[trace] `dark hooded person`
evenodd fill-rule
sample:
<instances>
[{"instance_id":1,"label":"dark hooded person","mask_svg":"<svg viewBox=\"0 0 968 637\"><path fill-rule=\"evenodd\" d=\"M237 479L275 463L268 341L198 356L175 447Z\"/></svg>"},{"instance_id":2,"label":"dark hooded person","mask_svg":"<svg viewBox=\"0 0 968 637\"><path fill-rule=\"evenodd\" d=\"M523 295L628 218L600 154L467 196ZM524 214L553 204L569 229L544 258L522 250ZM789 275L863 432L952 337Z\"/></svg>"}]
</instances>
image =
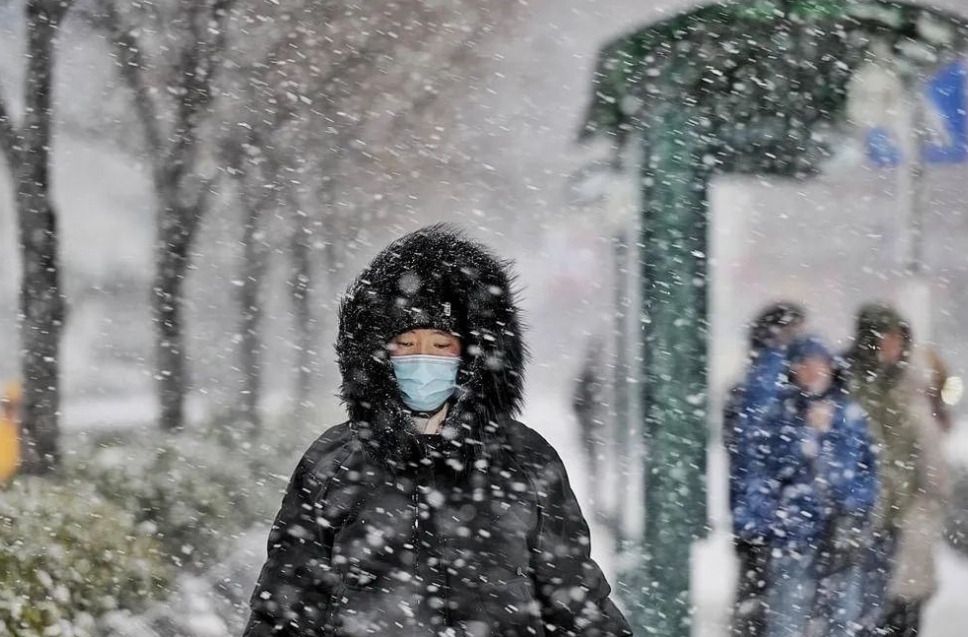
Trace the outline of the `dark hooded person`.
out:
<instances>
[{"instance_id":1,"label":"dark hooded person","mask_svg":"<svg viewBox=\"0 0 968 637\"><path fill-rule=\"evenodd\" d=\"M572 394L572 408L577 421L588 472L588 485L592 493L598 489L599 466L603 459L602 453L607 441L605 426L609 407L604 337L597 334L589 338Z\"/></svg>"},{"instance_id":2,"label":"dark hooded person","mask_svg":"<svg viewBox=\"0 0 968 637\"><path fill-rule=\"evenodd\" d=\"M882 303L870 303L861 307L857 315L854 341L846 356L850 392L869 415L871 432L879 452L883 486L874 518L875 542L869 557L865 590L868 626L876 626L876 634L888 637L914 637L919 634L923 608L938 586L934 552L942 537L942 527L950 484L942 446L945 427L944 415L938 412L937 397L940 393L937 365L927 348L916 346L910 325L893 306Z\"/></svg>"},{"instance_id":3,"label":"dark hooded person","mask_svg":"<svg viewBox=\"0 0 968 637\"><path fill-rule=\"evenodd\" d=\"M632 635L629 625L609 598L610 587L590 554L589 531L557 453L539 434L513 418L521 408L526 351L508 264L449 226L432 226L401 238L382 251L350 287L341 306L337 351L349 421L327 430L309 449L295 470L268 540L268 555L251 600L252 613L244 637L311 637L365 635L418 636Z\"/></svg>"},{"instance_id":4,"label":"dark hooded person","mask_svg":"<svg viewBox=\"0 0 968 637\"><path fill-rule=\"evenodd\" d=\"M748 361L743 381L731 387L724 404L722 434L729 461L729 505L735 521L743 520L742 509L747 480L749 455L741 453L739 442L751 427L755 427L789 385L787 347L801 334L806 318L806 311L796 303L783 301L771 304L759 313L749 327ZM760 534L749 535L744 528L734 528L733 544L737 561L737 577L730 631L732 637L761 637L767 633L767 583L772 546L768 536Z\"/></svg>"}]
</instances>

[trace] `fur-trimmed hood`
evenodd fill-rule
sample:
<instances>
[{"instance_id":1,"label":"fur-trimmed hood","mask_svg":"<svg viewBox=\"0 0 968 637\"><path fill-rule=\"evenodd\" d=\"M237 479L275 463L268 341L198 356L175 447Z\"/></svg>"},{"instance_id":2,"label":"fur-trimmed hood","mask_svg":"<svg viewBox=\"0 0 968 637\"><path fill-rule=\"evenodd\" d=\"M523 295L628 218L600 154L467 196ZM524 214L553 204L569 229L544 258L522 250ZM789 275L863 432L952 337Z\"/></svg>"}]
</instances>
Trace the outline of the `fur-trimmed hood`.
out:
<instances>
[{"instance_id":1,"label":"fur-trimmed hood","mask_svg":"<svg viewBox=\"0 0 968 637\"><path fill-rule=\"evenodd\" d=\"M515 278L508 262L498 258L490 250L452 226L440 223L406 235L382 250L350 286L341 304L336 348L342 380L341 395L353 424L371 453L390 462L402 460L418 438L407 425L409 416L402 402L389 360L386 342L405 330L438 325L441 319L461 340L463 361L458 376L459 391L453 400L445 425L445 435L464 450L464 458L470 459L469 447L480 449L500 434L500 423L520 410L523 397L523 373L528 351L522 339L522 321L514 297Z\"/></svg>"}]
</instances>

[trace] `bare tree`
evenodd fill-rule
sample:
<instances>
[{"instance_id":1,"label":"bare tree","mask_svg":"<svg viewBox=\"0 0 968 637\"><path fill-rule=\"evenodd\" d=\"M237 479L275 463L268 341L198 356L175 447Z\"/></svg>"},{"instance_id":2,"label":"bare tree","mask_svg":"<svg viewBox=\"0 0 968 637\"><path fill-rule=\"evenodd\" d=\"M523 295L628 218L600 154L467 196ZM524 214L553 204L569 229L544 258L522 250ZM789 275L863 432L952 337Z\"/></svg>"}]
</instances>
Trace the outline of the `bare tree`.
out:
<instances>
[{"instance_id":1,"label":"bare tree","mask_svg":"<svg viewBox=\"0 0 968 637\"><path fill-rule=\"evenodd\" d=\"M321 292L344 259L358 228L366 223L354 205L343 205L351 187L362 185L371 196L382 193L379 181L366 176L383 174L389 163L409 153L408 169L416 170L420 154L412 142L419 129L434 126L428 119L430 108L471 70L475 48L491 33L495 19L485 3L474 0L457 0L452 3L428 3L379 6L357 5L355 11L344 11L324 20L312 20L334 3L306 2L303 13L295 12L293 21L301 27L288 32L293 44L280 50L286 72L277 85L279 102L290 96L291 112L299 129L295 178L285 186L296 191L290 210L290 289L297 351L296 397L300 404L308 403L318 370L321 317Z\"/></svg>"},{"instance_id":2,"label":"bare tree","mask_svg":"<svg viewBox=\"0 0 968 637\"><path fill-rule=\"evenodd\" d=\"M229 31L230 48L236 52L231 66L223 75L224 99L219 102L219 119L233 123L235 133L221 137L221 163L233 178L239 203L244 215L242 231L237 301L240 313L239 338L239 362L241 381L238 404L243 428L259 429L262 423L263 363L267 347L263 335L265 320L265 289L270 253L279 247L272 221L289 202L282 175L296 150L291 138L293 121L298 119L296 103L284 94L288 69L282 58L292 55L297 44L292 34L295 26L285 18L289 15L282 7L275 7L270 15L265 13L265 6L246 4L241 6Z\"/></svg>"},{"instance_id":3,"label":"bare tree","mask_svg":"<svg viewBox=\"0 0 968 637\"><path fill-rule=\"evenodd\" d=\"M133 7L121 0L98 0L98 17L109 38L122 78L133 94L134 106L144 130L145 148L151 166L152 182L157 204L156 266L151 298L156 331L155 363L161 409L160 427L174 432L184 428L184 403L188 386L188 372L184 350L183 283L191 262L191 251L215 181L206 152L209 117L216 94L216 75L226 53L226 24L235 0L173 0L165 5L134 3ZM153 17L161 37L153 62L149 60L145 23L128 24L130 13L149 23ZM167 7L169 12L151 16Z\"/></svg>"},{"instance_id":4,"label":"bare tree","mask_svg":"<svg viewBox=\"0 0 968 637\"><path fill-rule=\"evenodd\" d=\"M317 331L313 300L313 272L310 219L306 211L295 204L292 217L293 221L290 248L291 268L288 286L292 296L294 327L296 334L296 373L295 399L298 410L303 413L310 407L313 384L318 358L316 350Z\"/></svg>"},{"instance_id":5,"label":"bare tree","mask_svg":"<svg viewBox=\"0 0 968 637\"><path fill-rule=\"evenodd\" d=\"M60 339L65 316L65 305L60 283L60 264L56 211L51 196L51 164L53 95L52 82L56 38L61 24L71 5L71 0L27 0L25 5L27 32L26 68L23 117L19 126L14 122L4 99L0 94L0 146L16 189L16 200L22 252L22 276L20 308L21 367L24 385L22 412L24 451L23 472L42 474L52 472L60 464L58 415L60 395L59 370Z\"/></svg>"},{"instance_id":6,"label":"bare tree","mask_svg":"<svg viewBox=\"0 0 968 637\"><path fill-rule=\"evenodd\" d=\"M263 384L263 361L266 348L262 333L265 320L264 304L265 300L264 286L271 247L268 234L268 211L278 206L278 188L266 175L271 156L263 150L262 136L253 126L246 124L247 133L245 137L227 136L224 140L222 155L224 166L234 180L237 199L244 213L241 243L242 253L238 268L240 281L237 298L240 313L239 336L239 363L241 374L238 413L242 420L241 427L248 431L259 431L262 426L261 404Z\"/></svg>"},{"instance_id":7,"label":"bare tree","mask_svg":"<svg viewBox=\"0 0 968 637\"><path fill-rule=\"evenodd\" d=\"M243 254L240 270L242 275L238 301L241 311L240 344L242 379L241 403L243 417L252 429L260 430L262 425L261 406L263 379L263 362L265 347L262 335L264 320L264 294L263 285L268 264L269 245L267 241L265 215L266 198L246 193L241 196L245 212L245 217L242 242ZM249 184L243 176L239 184L241 188L248 189Z\"/></svg>"},{"instance_id":8,"label":"bare tree","mask_svg":"<svg viewBox=\"0 0 968 637\"><path fill-rule=\"evenodd\" d=\"M460 0L453 5L348 5L322 0L295 0L266 12L266 6L242 5L228 34L234 59L223 80L225 99L219 101L220 119L235 123L239 134L225 136L222 162L235 177L246 219L242 234L239 300L241 316L240 362L243 377L239 403L247 421L258 424L264 342L259 333L264 323L261 299L267 252L274 248L287 254L290 267L287 279L292 320L295 366L293 401L301 410L311 405L319 368L324 285L344 260L346 247L361 222L353 207L340 205L340 197L349 189L347 176L382 170L379 160L406 145L417 127L429 125L428 114L447 84L453 84L492 25L485 5L477 0ZM268 213L274 211L286 223L284 233L270 232ZM251 152L243 152L243 138Z\"/></svg>"}]
</instances>

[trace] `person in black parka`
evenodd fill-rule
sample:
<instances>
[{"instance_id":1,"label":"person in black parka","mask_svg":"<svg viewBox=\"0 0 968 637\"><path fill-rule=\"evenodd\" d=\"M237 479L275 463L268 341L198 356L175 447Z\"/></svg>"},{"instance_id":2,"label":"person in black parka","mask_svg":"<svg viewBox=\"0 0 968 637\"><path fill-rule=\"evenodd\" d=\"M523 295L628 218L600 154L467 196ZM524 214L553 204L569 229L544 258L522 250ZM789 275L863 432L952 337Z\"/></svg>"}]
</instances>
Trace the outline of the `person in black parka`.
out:
<instances>
[{"instance_id":1,"label":"person in black parka","mask_svg":"<svg viewBox=\"0 0 968 637\"><path fill-rule=\"evenodd\" d=\"M268 540L268 556L251 599L251 616L243 637L319 637L360 635L501 637L505 636L632 635L629 625L609 598L610 587L590 554L590 534L557 453L539 434L513 418L523 402L523 369L527 357L508 264L449 225L436 225L405 236L384 249L349 288L340 309L337 351L349 421L326 431L309 449L295 470Z\"/></svg>"}]
</instances>

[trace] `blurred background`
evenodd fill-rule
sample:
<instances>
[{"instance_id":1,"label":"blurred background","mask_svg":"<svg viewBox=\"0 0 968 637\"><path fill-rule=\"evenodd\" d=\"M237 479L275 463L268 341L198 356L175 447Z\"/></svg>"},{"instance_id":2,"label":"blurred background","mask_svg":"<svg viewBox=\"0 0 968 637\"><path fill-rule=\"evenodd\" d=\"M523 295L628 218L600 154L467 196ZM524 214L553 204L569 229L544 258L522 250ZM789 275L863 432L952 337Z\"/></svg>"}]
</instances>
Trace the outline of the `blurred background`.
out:
<instances>
[{"instance_id":1,"label":"blurred background","mask_svg":"<svg viewBox=\"0 0 968 637\"><path fill-rule=\"evenodd\" d=\"M271 519L298 455L324 428L342 421L333 347L339 294L365 263L390 240L433 221L455 222L517 263L532 352L525 419L561 450L587 514L606 509L614 499L609 481L591 483L569 403L589 338L613 333L615 288L614 237L630 220L606 198L576 196L572 176L601 152L577 145L599 46L621 34L694 5L683 1L582 0L371 2L200 0L73 0L57 31L52 76L50 200L56 213L64 312L59 367L59 480L18 479L0 494L0 625L13 635L216 636L239 634ZM894 170L850 157L809 181L723 176L712 187L711 431L716 432L722 398L745 364L745 323L768 301L790 298L807 306L813 327L841 348L846 347L855 310L864 301L896 298L899 221ZM932 166L925 175L924 244L930 296L931 339L956 377L963 376L968 336L963 306L968 292L968 182L965 164ZM695 548L697 635L723 635L732 578L725 519L724 468L714 432L710 463L710 499L714 533ZM16 170L0 170L0 380L16 383L21 375L18 323L23 257L18 227ZM30 22L26 0L0 0L0 98L15 126L30 108ZM158 328L163 295L181 300L184 412L164 411L157 391L165 336ZM968 575L954 548L945 548L944 587L930 609L928 637L953 636L968 614L953 601ZM595 524L595 555L614 573L613 544L607 524ZM953 463L968 464L965 425L959 423L948 446ZM128 546L128 559L110 560L113 542ZM945 0L944 7L968 15L968 2Z\"/></svg>"}]
</instances>

